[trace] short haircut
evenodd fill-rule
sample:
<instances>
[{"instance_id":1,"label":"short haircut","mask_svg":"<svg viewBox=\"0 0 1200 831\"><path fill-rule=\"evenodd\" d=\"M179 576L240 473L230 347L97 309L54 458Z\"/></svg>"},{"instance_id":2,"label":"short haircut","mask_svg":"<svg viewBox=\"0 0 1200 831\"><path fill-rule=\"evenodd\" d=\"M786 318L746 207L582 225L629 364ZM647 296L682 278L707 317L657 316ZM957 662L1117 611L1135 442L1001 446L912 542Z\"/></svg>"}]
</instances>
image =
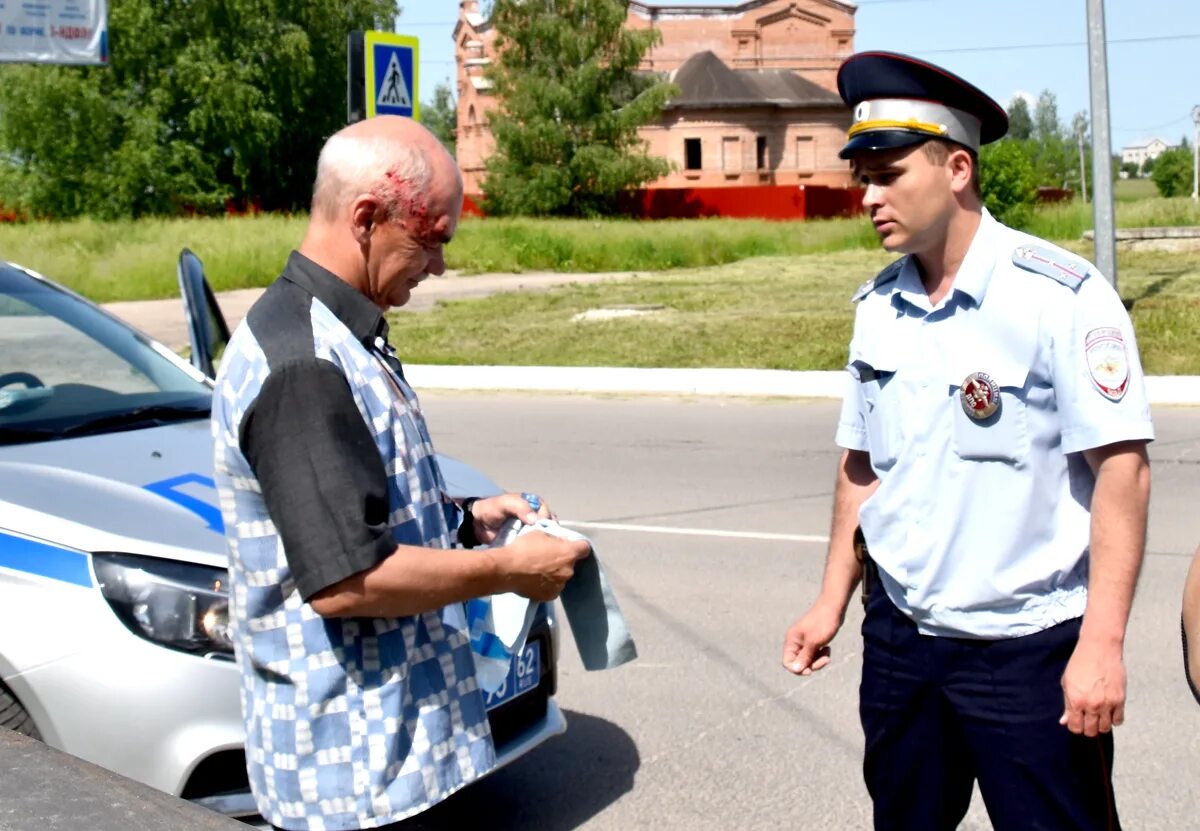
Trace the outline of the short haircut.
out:
<instances>
[{"instance_id":1,"label":"short haircut","mask_svg":"<svg viewBox=\"0 0 1200 831\"><path fill-rule=\"evenodd\" d=\"M934 138L921 143L921 148L928 160L935 165L942 165L946 163L951 152L955 150L964 150L968 152L971 158L972 169L971 184L972 191L976 197L981 197L979 158L977 154L965 146L940 139Z\"/></svg>"},{"instance_id":2,"label":"short haircut","mask_svg":"<svg viewBox=\"0 0 1200 831\"><path fill-rule=\"evenodd\" d=\"M326 142L319 156L311 209L313 215L328 221L335 219L341 208L361 194L370 193L379 199L389 221L396 221L420 212L427 207L432 176L432 166L427 154L423 149L387 139L358 137L335 134Z\"/></svg>"}]
</instances>

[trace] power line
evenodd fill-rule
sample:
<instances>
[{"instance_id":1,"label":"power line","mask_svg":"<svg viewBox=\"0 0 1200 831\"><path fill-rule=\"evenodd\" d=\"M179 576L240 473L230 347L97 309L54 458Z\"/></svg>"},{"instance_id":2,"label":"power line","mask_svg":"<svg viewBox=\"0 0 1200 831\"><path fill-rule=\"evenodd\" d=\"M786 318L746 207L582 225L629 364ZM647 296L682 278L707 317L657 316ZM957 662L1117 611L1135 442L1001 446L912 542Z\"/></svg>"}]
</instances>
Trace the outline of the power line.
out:
<instances>
[{"instance_id":1,"label":"power line","mask_svg":"<svg viewBox=\"0 0 1200 831\"><path fill-rule=\"evenodd\" d=\"M968 52L1009 51L1027 49L1039 49L1073 47L1086 47L1087 43L1083 41L1031 44L1020 44L965 47L945 49L919 50L912 50L920 54L939 54ZM1192 34L1157 36L1134 38L1118 38L1106 40L1108 45L1200 39L1200 33Z\"/></svg>"}]
</instances>

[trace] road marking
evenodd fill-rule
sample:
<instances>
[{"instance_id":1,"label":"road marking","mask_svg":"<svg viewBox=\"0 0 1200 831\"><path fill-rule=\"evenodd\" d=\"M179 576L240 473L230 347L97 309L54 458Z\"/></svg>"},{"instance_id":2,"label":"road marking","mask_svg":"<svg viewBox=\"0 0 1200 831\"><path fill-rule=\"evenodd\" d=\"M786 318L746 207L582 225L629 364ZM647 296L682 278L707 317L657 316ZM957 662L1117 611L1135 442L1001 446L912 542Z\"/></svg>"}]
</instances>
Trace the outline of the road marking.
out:
<instances>
[{"instance_id":1,"label":"road marking","mask_svg":"<svg viewBox=\"0 0 1200 831\"><path fill-rule=\"evenodd\" d=\"M577 528L695 536L795 542L826 543L830 540L827 536L772 533L761 532L657 526L596 522L560 521L561 525Z\"/></svg>"}]
</instances>

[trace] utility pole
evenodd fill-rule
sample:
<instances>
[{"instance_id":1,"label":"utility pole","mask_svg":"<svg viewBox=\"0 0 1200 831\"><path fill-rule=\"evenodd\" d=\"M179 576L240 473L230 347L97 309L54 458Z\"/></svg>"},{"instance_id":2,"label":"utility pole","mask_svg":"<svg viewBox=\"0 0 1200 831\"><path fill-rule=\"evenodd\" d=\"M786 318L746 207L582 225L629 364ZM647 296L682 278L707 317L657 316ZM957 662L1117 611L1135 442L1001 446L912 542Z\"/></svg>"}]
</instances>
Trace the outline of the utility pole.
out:
<instances>
[{"instance_id":1,"label":"utility pole","mask_svg":"<svg viewBox=\"0 0 1200 831\"><path fill-rule=\"evenodd\" d=\"M1194 123L1194 128L1193 151L1194 155L1193 164L1193 190L1192 197L1194 201L1200 201L1200 104L1193 108L1191 115Z\"/></svg>"},{"instance_id":2,"label":"utility pole","mask_svg":"<svg viewBox=\"0 0 1200 831\"><path fill-rule=\"evenodd\" d=\"M1087 14L1089 53L1089 73L1093 145L1093 216L1096 265L1113 286L1117 289L1117 271L1112 182L1112 167L1104 5L1103 0L1087 0Z\"/></svg>"},{"instance_id":3,"label":"utility pole","mask_svg":"<svg viewBox=\"0 0 1200 831\"><path fill-rule=\"evenodd\" d=\"M1082 196L1085 204L1088 202L1088 196L1086 172L1084 135L1086 128L1086 121L1081 114L1076 116L1075 125L1078 146Z\"/></svg>"}]
</instances>

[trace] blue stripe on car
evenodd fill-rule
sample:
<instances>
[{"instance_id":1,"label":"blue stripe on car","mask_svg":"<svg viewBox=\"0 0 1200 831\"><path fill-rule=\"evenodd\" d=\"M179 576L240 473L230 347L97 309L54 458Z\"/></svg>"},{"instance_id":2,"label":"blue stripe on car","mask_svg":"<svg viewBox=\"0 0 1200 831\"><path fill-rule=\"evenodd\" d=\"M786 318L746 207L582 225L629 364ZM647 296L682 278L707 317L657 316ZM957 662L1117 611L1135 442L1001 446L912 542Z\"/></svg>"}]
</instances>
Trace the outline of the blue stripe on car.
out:
<instances>
[{"instance_id":1,"label":"blue stripe on car","mask_svg":"<svg viewBox=\"0 0 1200 831\"><path fill-rule=\"evenodd\" d=\"M224 534L224 523L219 509L212 505L177 489L182 485L195 484L215 490L214 479L194 473L190 473L176 477L147 484L142 487L147 490L170 501L192 512L204 520L210 530Z\"/></svg>"},{"instance_id":2,"label":"blue stripe on car","mask_svg":"<svg viewBox=\"0 0 1200 831\"><path fill-rule=\"evenodd\" d=\"M0 533L0 567L41 576L85 587L91 587L93 583L86 554L7 534Z\"/></svg>"}]
</instances>

